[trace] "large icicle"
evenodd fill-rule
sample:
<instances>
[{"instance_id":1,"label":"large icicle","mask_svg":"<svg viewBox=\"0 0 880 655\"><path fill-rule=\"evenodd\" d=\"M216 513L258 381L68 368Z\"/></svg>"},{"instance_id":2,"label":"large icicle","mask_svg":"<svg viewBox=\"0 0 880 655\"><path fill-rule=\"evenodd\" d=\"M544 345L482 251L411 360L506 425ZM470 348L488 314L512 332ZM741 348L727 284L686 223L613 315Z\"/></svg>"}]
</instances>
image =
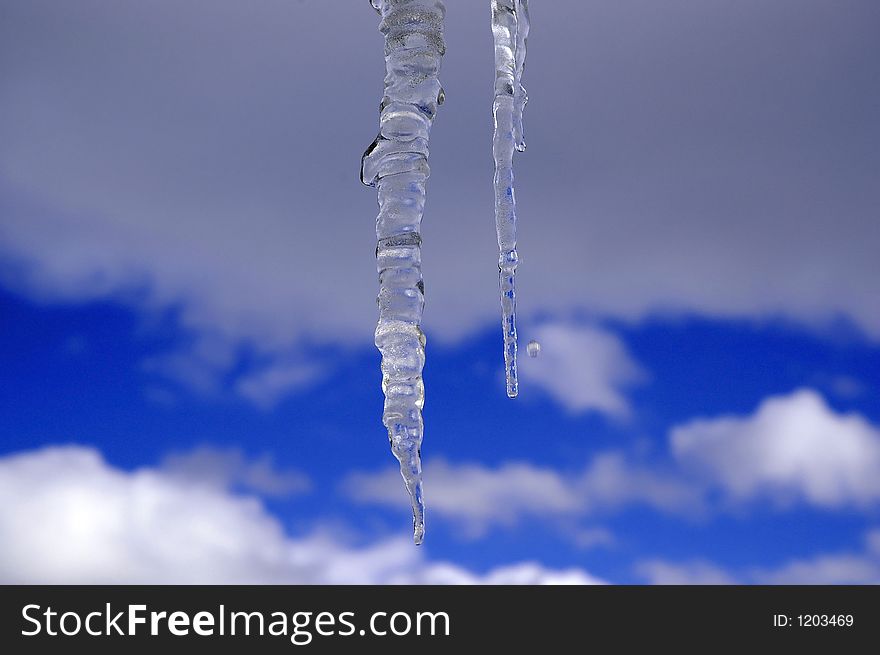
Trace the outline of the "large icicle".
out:
<instances>
[{"instance_id":1,"label":"large icicle","mask_svg":"<svg viewBox=\"0 0 880 655\"><path fill-rule=\"evenodd\" d=\"M523 134L523 111L528 99L521 81L526 55L526 47L529 28L528 0L492 0L491 4L496 70L493 111L495 128L493 141L495 206L495 214L499 253L499 272L507 395L513 399L518 393L515 275L518 262L516 246L516 211L514 190L513 157L514 150L522 152L526 147Z\"/></svg>"},{"instance_id":2,"label":"large icicle","mask_svg":"<svg viewBox=\"0 0 880 655\"><path fill-rule=\"evenodd\" d=\"M392 450L398 460L412 506L415 544L421 544L424 534L424 506L422 496L420 449L423 433L422 409L425 400L422 375L425 339L420 326L424 305L424 294L420 255L420 228L425 202L425 187L428 176L428 138L437 108L443 101L443 92L438 76L445 47L443 36L445 8L441 0L369 0L382 17L380 30L385 37L385 91L380 107L380 132L365 153L362 162L361 178L364 183L378 188L377 246L376 253L380 284L378 299L379 318L374 341L381 353L382 386L385 396L383 423L387 427Z\"/></svg>"}]
</instances>

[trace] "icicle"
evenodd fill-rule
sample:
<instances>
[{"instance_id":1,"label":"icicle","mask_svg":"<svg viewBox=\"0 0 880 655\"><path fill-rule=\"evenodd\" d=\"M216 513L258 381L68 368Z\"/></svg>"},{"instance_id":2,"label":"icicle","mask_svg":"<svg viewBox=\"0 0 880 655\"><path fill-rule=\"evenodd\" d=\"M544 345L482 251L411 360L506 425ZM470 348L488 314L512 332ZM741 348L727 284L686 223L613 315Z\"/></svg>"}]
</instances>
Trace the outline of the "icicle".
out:
<instances>
[{"instance_id":1,"label":"icicle","mask_svg":"<svg viewBox=\"0 0 880 655\"><path fill-rule=\"evenodd\" d=\"M514 189L513 160L514 150L522 152L526 147L523 134L523 111L528 99L521 81L526 55L526 47L529 28L528 0L491 0L492 28L495 46L495 63L496 73L493 110L495 130L493 143L496 229L499 247L499 271L507 396L514 398L518 393L515 275L518 262L516 246L516 213Z\"/></svg>"},{"instance_id":2,"label":"icicle","mask_svg":"<svg viewBox=\"0 0 880 655\"><path fill-rule=\"evenodd\" d=\"M428 138L435 114L445 97L438 76L445 47L443 36L445 8L441 0L370 0L370 4L381 14L380 32L385 36L385 91L380 107L380 132L364 154L360 176L364 184L378 188L377 246L376 251L380 288L378 296L379 318L374 340L382 356L382 386L385 397L383 423L387 427L392 450L400 463L401 471L412 505L415 544L421 544L424 533L424 506L422 496L420 449L423 433L422 409L424 403L423 370L425 338L420 326L424 305L424 294L420 255L420 227L425 203L425 184L430 172L428 165Z\"/></svg>"}]
</instances>

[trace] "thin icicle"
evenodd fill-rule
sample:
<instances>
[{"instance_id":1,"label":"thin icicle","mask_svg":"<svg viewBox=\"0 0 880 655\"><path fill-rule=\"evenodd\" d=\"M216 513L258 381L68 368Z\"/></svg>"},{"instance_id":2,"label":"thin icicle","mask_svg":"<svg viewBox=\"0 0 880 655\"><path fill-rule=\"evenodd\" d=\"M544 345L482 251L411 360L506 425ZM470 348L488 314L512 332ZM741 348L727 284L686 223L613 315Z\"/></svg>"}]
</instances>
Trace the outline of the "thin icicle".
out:
<instances>
[{"instance_id":1,"label":"thin icicle","mask_svg":"<svg viewBox=\"0 0 880 655\"><path fill-rule=\"evenodd\" d=\"M441 0L369 0L381 16L380 30L385 37L385 91L380 107L380 134L363 155L361 174L363 183L378 188L377 246L376 253L380 284L378 299L379 319L374 340L382 356L383 391L385 395L383 423L387 427L392 450L400 463L401 471L412 505L415 544L421 544L424 534L424 507L422 493L420 450L423 433L422 409L424 402L423 370L425 337L420 327L424 305L420 252L420 228L425 202L425 184L430 172L428 165L428 138L435 114L444 97L438 76L445 47L443 36L445 8Z\"/></svg>"},{"instance_id":2,"label":"thin icicle","mask_svg":"<svg viewBox=\"0 0 880 655\"><path fill-rule=\"evenodd\" d=\"M528 0L492 0L491 4L496 74L493 105L494 125L493 155L495 163L494 187L495 193L495 214L499 253L499 272L507 395L512 398L518 395L516 309L515 278L518 261L516 246L516 212L514 188L513 151L524 151L526 146L523 134L523 110L529 98L521 82L525 61L529 23Z\"/></svg>"}]
</instances>

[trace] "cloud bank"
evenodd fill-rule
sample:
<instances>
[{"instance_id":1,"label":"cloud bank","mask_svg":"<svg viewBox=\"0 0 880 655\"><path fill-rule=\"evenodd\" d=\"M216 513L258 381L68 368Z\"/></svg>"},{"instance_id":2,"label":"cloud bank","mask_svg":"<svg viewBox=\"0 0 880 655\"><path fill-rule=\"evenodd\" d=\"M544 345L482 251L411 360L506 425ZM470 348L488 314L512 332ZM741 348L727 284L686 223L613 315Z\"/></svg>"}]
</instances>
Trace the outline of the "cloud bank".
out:
<instances>
[{"instance_id":1,"label":"cloud bank","mask_svg":"<svg viewBox=\"0 0 880 655\"><path fill-rule=\"evenodd\" d=\"M111 466L93 449L72 446L43 449L0 458L0 582L15 584L98 584L261 584L591 584L601 582L581 569L552 570L530 561L477 573L451 563L432 561L406 537L390 538L362 546L347 545L336 536L319 531L301 538L289 537L256 497L241 496L202 480L190 481L159 469L141 469L130 473Z\"/></svg>"},{"instance_id":2,"label":"cloud bank","mask_svg":"<svg viewBox=\"0 0 880 655\"><path fill-rule=\"evenodd\" d=\"M452 463L442 459L430 459L425 468L426 485L430 488L430 513L458 524L472 537L483 536L491 526L514 527L529 518L563 523L592 516L606 516L637 506L690 519L700 519L757 501L769 500L780 512L798 505L825 511L847 507L869 512L880 505L880 429L857 414L838 414L813 390L803 389L764 400L750 416L697 419L672 428L668 438L669 451L648 467L637 458L620 450L596 454L582 469L566 472L522 462L510 462L494 467L473 463ZM406 505L395 468L377 472L351 474L342 489L355 503L402 507ZM657 579L678 575L677 571L656 568Z\"/></svg>"},{"instance_id":3,"label":"cloud bank","mask_svg":"<svg viewBox=\"0 0 880 655\"><path fill-rule=\"evenodd\" d=\"M234 366L201 342L245 343L266 355L293 360L309 342L367 345L375 325L374 195L361 188L356 177L360 153L374 134L381 73L381 39L369 7L264 0L258 13L233 0L215 0L208 20L200 2L6 1L0 32L0 252L4 284L35 297L76 302L111 297L150 313L173 309L182 329L195 335L181 375L226 372ZM676 0L657 13L653 0L600 4L558 0L537 11L529 64L529 155L518 162L521 248L520 307L522 317L574 311L633 320L657 313L756 318L780 317L820 326L842 316L876 339L880 334L877 206L880 202L877 106L876 3L856 1L841 8L792 0L692 4ZM496 248L492 224L485 75L492 67L482 6L462 2L448 16L449 51L442 71L448 98L438 119L425 226L426 327L429 334L450 340L497 323ZM255 373L241 384L241 393L267 405L308 378L307 366ZM593 390L563 395L568 407L624 412L624 401L611 389L594 384ZM329 46L334 56L314 61Z\"/></svg>"}]
</instances>

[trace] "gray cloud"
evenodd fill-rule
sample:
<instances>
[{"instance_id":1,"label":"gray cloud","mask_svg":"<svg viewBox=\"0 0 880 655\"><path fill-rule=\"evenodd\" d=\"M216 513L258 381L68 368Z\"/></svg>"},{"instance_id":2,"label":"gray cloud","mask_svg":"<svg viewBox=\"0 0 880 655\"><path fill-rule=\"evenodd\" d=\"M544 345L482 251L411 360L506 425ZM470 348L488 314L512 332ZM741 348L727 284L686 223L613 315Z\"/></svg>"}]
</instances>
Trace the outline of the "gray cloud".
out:
<instances>
[{"instance_id":1,"label":"gray cloud","mask_svg":"<svg viewBox=\"0 0 880 655\"><path fill-rule=\"evenodd\" d=\"M4 3L0 32L0 241L6 284L44 297L80 300L111 295L148 309L177 306L182 326L214 339L247 340L266 353L295 352L302 340L369 343L375 319L374 194L356 183L359 154L375 133L383 63L375 13L364 3L213 0L139 2L14 0ZM880 10L875 2L701 2L633 0L601 4L562 0L535 7L528 72L527 153L517 160L522 255L520 305L523 314L576 311L635 319L650 313L689 312L718 317L785 317L814 325L845 315L874 337L880 336L878 285L880 136L877 26ZM449 2L448 49L443 76L448 98L435 126L424 249L428 333L449 339L497 321L496 260L492 215L490 141L491 50L487 8L482 3Z\"/></svg>"}]
</instances>

